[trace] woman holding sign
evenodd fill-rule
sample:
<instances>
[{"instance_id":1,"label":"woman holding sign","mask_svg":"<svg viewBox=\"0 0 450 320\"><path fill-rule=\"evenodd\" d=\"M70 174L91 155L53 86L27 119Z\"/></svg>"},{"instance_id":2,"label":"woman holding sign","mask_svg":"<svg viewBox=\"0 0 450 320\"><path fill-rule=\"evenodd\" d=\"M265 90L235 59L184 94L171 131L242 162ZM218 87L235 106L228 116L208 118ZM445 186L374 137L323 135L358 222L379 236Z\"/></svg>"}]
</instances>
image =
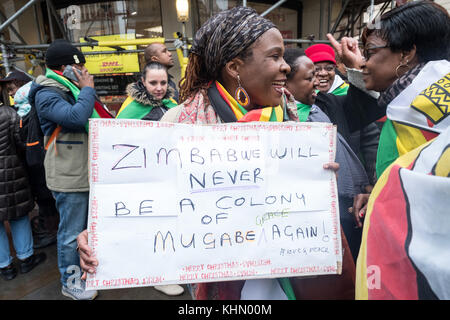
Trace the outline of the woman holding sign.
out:
<instances>
[{"instance_id":1,"label":"woman holding sign","mask_svg":"<svg viewBox=\"0 0 450 320\"><path fill-rule=\"evenodd\" d=\"M157 121L162 117L167 110L177 105L176 101L173 98L175 92L173 88L168 85L168 72L166 67L157 62L149 62L143 69L141 79L134 83L127 85L127 91L128 97L124 102L118 112L116 119L133 119ZM184 291L183 287L178 285L162 285L158 286L154 286L155 289L164 293L170 296L176 296L182 294Z\"/></svg>"},{"instance_id":2,"label":"woman holding sign","mask_svg":"<svg viewBox=\"0 0 450 320\"><path fill-rule=\"evenodd\" d=\"M168 75L167 68L158 62L149 62L144 68L141 79L134 83L127 85L127 91L128 97L124 102L118 112L116 119L134 119L158 121L164 114L167 110L177 105L173 97L175 93L172 87L168 86Z\"/></svg>"},{"instance_id":3,"label":"woman holding sign","mask_svg":"<svg viewBox=\"0 0 450 320\"><path fill-rule=\"evenodd\" d=\"M181 105L171 109L164 115L161 121L195 124L212 124L232 122L271 121L275 122L298 121L298 117L294 99L288 99L285 93L286 76L291 67L283 60L284 47L283 40L280 32L273 23L257 14L254 9L242 7L238 7L219 13L208 20L197 33L191 51L185 77L180 89ZM302 287L301 278L294 278L230 281L204 283L191 285L191 293L195 299L272 299L276 297L280 299L313 298L322 299L354 299L354 278L355 268L345 236L341 232L344 246L343 269L341 275L322 276L317 278L325 282L326 290L319 292L310 287ZM88 272L94 272L97 261L89 255L91 251L87 244L87 230L78 237L82 266ZM340 166L336 163L327 163L324 168L336 171ZM252 284L258 281L260 290L249 290Z\"/></svg>"}]
</instances>

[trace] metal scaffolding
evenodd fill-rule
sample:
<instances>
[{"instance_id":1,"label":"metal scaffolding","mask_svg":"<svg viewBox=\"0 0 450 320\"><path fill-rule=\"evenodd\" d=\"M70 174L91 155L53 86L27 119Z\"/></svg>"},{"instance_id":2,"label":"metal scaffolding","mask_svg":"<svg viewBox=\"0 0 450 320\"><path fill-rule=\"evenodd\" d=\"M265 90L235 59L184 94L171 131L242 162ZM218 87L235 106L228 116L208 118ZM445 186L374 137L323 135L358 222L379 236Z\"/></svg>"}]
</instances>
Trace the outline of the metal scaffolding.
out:
<instances>
[{"instance_id":1,"label":"metal scaffolding","mask_svg":"<svg viewBox=\"0 0 450 320\"><path fill-rule=\"evenodd\" d=\"M377 0L379 1L371 0L370 1L364 0L345 0L334 24L329 30L336 38L341 38L345 36L350 37L359 36L365 25L363 18L364 13L367 13L369 21L371 21L385 12L395 7L396 0ZM374 5L381 5L381 8L375 16Z\"/></svg>"},{"instance_id":2,"label":"metal scaffolding","mask_svg":"<svg viewBox=\"0 0 450 320\"><path fill-rule=\"evenodd\" d=\"M27 70L28 74L32 75L34 68L39 65L44 67L44 56L46 50L51 44L43 44L41 34L39 29L38 6L41 1L46 3L49 22L51 40L55 40L55 34L52 21L55 21L61 33L65 39L68 39L65 28L61 23L52 0L30 0L8 19L0 9L0 48L1 52L0 57L0 66L5 69L5 73L9 73L12 68L22 71L15 64L15 62L25 60L31 63L33 69ZM129 50L122 48L122 46L139 45L147 45L153 43L170 43L174 45L168 50L175 51L180 50L179 38L170 39L160 38L142 38L130 40L106 41L97 41L91 38L85 38L86 42L76 43L71 43L77 47L98 47L100 51L88 52L84 52L85 55L110 54L139 53L144 52L144 49ZM34 15L39 44L27 44L23 38L17 31L12 24L16 20L28 9L33 6L34 11ZM14 34L19 39L20 43L5 40L4 32L9 28ZM188 41L193 39L182 39ZM181 61L186 62L183 58Z\"/></svg>"},{"instance_id":3,"label":"metal scaffolding","mask_svg":"<svg viewBox=\"0 0 450 320\"><path fill-rule=\"evenodd\" d=\"M8 19L0 9L0 41L1 59L0 64L7 73L13 68L17 69L14 62L27 60L33 67L27 72L31 74L36 66L43 65L44 52L50 44L42 44L42 39L39 27L38 7L42 2L46 4L48 16L50 39L55 40L55 31L53 27L53 20L63 37L68 39L65 28L62 24L54 6L52 0L30 0ZM333 6L333 0L320 0L319 35L319 40L312 36L302 39L285 39L286 43L306 44L321 43L328 43L324 33L333 33L336 38L347 36L353 37L359 35L364 25L362 17L365 12L369 12L369 19L373 19L373 6L382 4L379 14L395 6L395 0L384 1L366 0L342 0L340 10L332 26ZM140 49L132 50L125 50L120 46L133 45L143 45L158 42L170 43L174 45L169 50L180 50L180 48L187 48L187 43L192 40L182 37L183 42L180 46L180 39L151 38L119 41L96 41L87 37L85 43L72 43L78 47L88 46L93 47L100 47L100 51L84 53L88 55L97 54L112 54L137 53L145 51ZM12 23L31 7L34 11L34 16L39 44L28 44L14 27ZM264 16L286 3L303 2L300 0L279 0L261 14ZM5 41L5 32L8 28L16 36L20 43ZM180 63L186 63L187 52L184 52ZM247 6L248 2L244 0L241 5Z\"/></svg>"}]
</instances>

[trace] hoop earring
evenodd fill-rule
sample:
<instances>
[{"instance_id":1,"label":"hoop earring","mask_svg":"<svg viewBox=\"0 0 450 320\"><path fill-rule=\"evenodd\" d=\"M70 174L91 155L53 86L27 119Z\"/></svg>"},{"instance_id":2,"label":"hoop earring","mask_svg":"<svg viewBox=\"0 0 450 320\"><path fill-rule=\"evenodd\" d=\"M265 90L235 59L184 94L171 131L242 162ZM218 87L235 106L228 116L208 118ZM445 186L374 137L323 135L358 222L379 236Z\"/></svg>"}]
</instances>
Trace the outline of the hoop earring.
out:
<instances>
[{"instance_id":1,"label":"hoop earring","mask_svg":"<svg viewBox=\"0 0 450 320\"><path fill-rule=\"evenodd\" d=\"M398 73L399 68L404 67L410 68L409 67L408 62L410 61L406 60L406 64L399 64L396 69L395 71L397 78L401 78L400 77Z\"/></svg>"},{"instance_id":2,"label":"hoop earring","mask_svg":"<svg viewBox=\"0 0 450 320\"><path fill-rule=\"evenodd\" d=\"M235 92L235 98L240 105L245 108L247 106L250 104L250 100L249 96L245 90L241 85L240 79L239 75L237 75L238 83L238 87Z\"/></svg>"}]
</instances>

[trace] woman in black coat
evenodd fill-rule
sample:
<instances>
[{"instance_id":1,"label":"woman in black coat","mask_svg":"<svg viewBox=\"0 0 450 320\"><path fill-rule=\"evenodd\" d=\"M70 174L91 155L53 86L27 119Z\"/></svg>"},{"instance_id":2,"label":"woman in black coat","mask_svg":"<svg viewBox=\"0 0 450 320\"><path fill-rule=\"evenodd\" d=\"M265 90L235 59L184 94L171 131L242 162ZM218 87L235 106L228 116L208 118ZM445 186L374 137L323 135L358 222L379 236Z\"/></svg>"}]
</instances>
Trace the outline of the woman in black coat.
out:
<instances>
[{"instance_id":1,"label":"woman in black coat","mask_svg":"<svg viewBox=\"0 0 450 320\"><path fill-rule=\"evenodd\" d=\"M34 208L34 202L31 193L26 172L21 159L20 155L23 150L23 144L20 137L19 128L19 119L15 110L8 106L0 107L0 276L6 280L12 280L17 274L17 270L13 263L13 259L10 254L9 243L5 227L4 222L8 220L10 226L13 242L19 261L19 267L22 274L31 271L35 266L44 261L46 257L44 253L34 254L33 249L33 240L28 213Z\"/></svg>"}]
</instances>

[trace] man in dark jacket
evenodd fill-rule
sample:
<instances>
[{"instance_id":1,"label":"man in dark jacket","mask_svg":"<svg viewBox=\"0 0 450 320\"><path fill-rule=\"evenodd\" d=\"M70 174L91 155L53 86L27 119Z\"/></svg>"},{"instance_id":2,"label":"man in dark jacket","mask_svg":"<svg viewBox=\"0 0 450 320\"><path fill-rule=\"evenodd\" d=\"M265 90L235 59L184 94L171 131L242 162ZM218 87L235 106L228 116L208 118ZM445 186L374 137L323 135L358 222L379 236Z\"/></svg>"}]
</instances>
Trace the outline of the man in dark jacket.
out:
<instances>
[{"instance_id":1,"label":"man in dark jacket","mask_svg":"<svg viewBox=\"0 0 450 320\"><path fill-rule=\"evenodd\" d=\"M93 78L88 72L84 65L85 59L84 55L70 43L64 40L55 40L47 50L45 60L47 68L45 76L39 76L32 85L29 95L30 104L35 106L44 136L44 142L47 149L44 162L47 186L52 191L60 217L60 222L57 235L58 265L61 274L62 294L76 300L90 300L96 298L97 292L85 290L85 281L80 281L79 256L77 250L76 236L87 227L89 196L88 167L88 135L86 129L86 125L93 112L96 96ZM78 81L69 80L62 74L69 65L75 69L73 74Z\"/></svg>"},{"instance_id":2,"label":"man in dark jacket","mask_svg":"<svg viewBox=\"0 0 450 320\"><path fill-rule=\"evenodd\" d=\"M174 66L174 61L172 57L172 54L163 43L152 43L146 47L144 52L144 56L146 64L153 61L158 62L165 66L168 70L169 69ZM174 77L169 74L168 84L174 91L174 96L173 98L178 104L179 100L179 92L177 86L173 80Z\"/></svg>"},{"instance_id":3,"label":"man in dark jacket","mask_svg":"<svg viewBox=\"0 0 450 320\"><path fill-rule=\"evenodd\" d=\"M34 254L33 247L33 239L28 214L33 209L34 204L30 189L26 172L21 155L23 153L24 147L20 137L19 128L19 118L14 109L8 106L1 106L0 111L0 219L0 276L6 280L11 280L17 276L17 270L13 264L13 259L11 256L9 243L4 224L5 220L9 222L14 246L19 263L21 273L25 273L30 271L35 267L46 259L45 253Z\"/></svg>"}]
</instances>

